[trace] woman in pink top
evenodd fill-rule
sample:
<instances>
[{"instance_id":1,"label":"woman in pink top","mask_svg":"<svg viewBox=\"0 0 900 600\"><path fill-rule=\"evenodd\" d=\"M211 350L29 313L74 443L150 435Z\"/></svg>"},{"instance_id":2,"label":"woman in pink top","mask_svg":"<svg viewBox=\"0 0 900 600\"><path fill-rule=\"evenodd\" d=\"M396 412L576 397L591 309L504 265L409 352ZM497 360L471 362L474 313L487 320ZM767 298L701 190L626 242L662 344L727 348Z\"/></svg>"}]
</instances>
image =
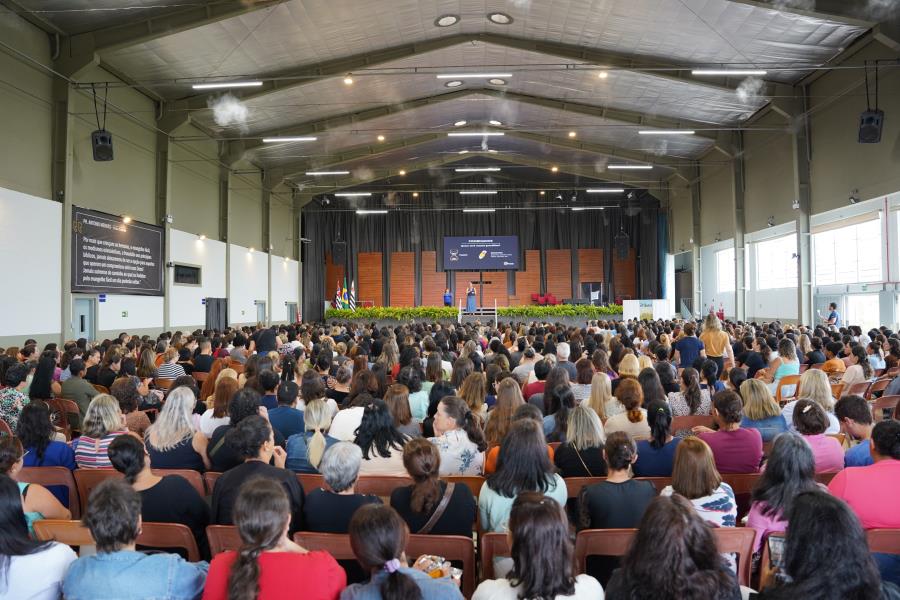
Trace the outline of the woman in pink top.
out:
<instances>
[{"instance_id":1,"label":"woman in pink top","mask_svg":"<svg viewBox=\"0 0 900 600\"><path fill-rule=\"evenodd\" d=\"M757 534L754 545L754 553L758 552L769 534L775 532L785 532L788 524L784 517L789 511L794 498L802 492L817 489L818 485L815 481L815 458L809 445L797 435L785 433L776 437L764 471L752 492L752 501L747 520L747 526L756 530Z\"/></svg>"},{"instance_id":2,"label":"woman in pink top","mask_svg":"<svg viewBox=\"0 0 900 600\"><path fill-rule=\"evenodd\" d=\"M815 473L829 473L841 471L844 466L844 452L839 442L834 438L824 435L830 423L828 417L820 405L811 400L803 399L797 402L793 415L793 426L809 445L815 458Z\"/></svg>"}]
</instances>

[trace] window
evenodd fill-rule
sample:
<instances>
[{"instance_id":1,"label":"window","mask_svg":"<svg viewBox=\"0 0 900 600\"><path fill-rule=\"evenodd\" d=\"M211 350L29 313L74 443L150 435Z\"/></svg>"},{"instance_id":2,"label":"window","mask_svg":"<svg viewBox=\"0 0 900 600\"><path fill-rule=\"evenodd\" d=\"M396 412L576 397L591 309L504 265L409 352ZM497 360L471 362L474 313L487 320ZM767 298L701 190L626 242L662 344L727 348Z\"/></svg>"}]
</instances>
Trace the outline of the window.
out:
<instances>
[{"instance_id":1,"label":"window","mask_svg":"<svg viewBox=\"0 0 900 600\"><path fill-rule=\"evenodd\" d=\"M847 296L846 303L846 315L843 315L842 324L853 325L858 325L865 331L879 326L880 304L878 294L859 294Z\"/></svg>"},{"instance_id":2,"label":"window","mask_svg":"<svg viewBox=\"0 0 900 600\"><path fill-rule=\"evenodd\" d=\"M785 236L763 241L756 244L756 258L757 290L798 287L798 266L795 256L797 249L797 242L796 233Z\"/></svg>"},{"instance_id":3,"label":"window","mask_svg":"<svg viewBox=\"0 0 900 600\"><path fill-rule=\"evenodd\" d=\"M880 219L876 218L860 223L828 230L813 234L813 248L815 260L815 285L846 284L874 281L880 281L882 277L882 231Z\"/></svg>"},{"instance_id":4,"label":"window","mask_svg":"<svg viewBox=\"0 0 900 600\"><path fill-rule=\"evenodd\" d=\"M182 285L201 285L201 269L198 267L179 264L174 264L174 283Z\"/></svg>"},{"instance_id":5,"label":"window","mask_svg":"<svg viewBox=\"0 0 900 600\"><path fill-rule=\"evenodd\" d=\"M717 287L717 292L733 292L735 289L735 252L734 247L716 252L716 265Z\"/></svg>"}]
</instances>

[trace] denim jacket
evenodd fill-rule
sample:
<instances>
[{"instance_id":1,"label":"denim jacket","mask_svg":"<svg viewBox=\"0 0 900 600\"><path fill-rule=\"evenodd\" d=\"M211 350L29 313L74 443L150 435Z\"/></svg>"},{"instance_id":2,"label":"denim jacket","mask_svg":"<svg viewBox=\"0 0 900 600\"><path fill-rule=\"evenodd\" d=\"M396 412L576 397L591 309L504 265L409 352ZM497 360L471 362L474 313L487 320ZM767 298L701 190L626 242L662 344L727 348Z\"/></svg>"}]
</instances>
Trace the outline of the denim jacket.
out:
<instances>
[{"instance_id":1,"label":"denim jacket","mask_svg":"<svg viewBox=\"0 0 900 600\"><path fill-rule=\"evenodd\" d=\"M110 553L101 553L94 556L80 558L71 565L63 581L63 595L68 600L194 600L201 597L208 569L208 562L191 563L174 554L146 554L134 551L119 551Z\"/></svg>"}]
</instances>

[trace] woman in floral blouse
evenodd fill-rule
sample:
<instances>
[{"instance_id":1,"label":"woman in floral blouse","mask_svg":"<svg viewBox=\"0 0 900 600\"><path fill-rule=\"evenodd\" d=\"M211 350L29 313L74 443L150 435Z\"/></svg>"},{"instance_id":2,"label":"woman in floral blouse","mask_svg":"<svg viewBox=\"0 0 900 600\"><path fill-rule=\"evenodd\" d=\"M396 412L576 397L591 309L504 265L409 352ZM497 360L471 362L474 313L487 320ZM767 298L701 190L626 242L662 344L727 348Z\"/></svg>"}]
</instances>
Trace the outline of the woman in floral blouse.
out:
<instances>
[{"instance_id":1,"label":"woman in floral blouse","mask_svg":"<svg viewBox=\"0 0 900 600\"><path fill-rule=\"evenodd\" d=\"M462 398L455 396L447 396L441 400L434 418L434 429L437 436L428 439L437 446L441 456L440 475L481 475L483 471L484 453L487 447L480 420L469 408Z\"/></svg>"}]
</instances>

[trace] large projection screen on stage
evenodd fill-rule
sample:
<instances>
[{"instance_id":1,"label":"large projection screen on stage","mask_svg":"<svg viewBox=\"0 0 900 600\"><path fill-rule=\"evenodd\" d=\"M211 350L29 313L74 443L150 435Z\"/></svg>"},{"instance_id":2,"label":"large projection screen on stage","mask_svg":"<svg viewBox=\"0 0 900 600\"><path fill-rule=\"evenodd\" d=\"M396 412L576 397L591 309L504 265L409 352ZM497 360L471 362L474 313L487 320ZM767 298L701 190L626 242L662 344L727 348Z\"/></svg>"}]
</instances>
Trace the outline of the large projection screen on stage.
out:
<instances>
[{"instance_id":1,"label":"large projection screen on stage","mask_svg":"<svg viewBox=\"0 0 900 600\"><path fill-rule=\"evenodd\" d=\"M518 270L520 266L519 244L517 236L503 236L495 237L482 236L478 237L444 237L443 242L443 265L445 271L459 270L468 271L485 271Z\"/></svg>"}]
</instances>

